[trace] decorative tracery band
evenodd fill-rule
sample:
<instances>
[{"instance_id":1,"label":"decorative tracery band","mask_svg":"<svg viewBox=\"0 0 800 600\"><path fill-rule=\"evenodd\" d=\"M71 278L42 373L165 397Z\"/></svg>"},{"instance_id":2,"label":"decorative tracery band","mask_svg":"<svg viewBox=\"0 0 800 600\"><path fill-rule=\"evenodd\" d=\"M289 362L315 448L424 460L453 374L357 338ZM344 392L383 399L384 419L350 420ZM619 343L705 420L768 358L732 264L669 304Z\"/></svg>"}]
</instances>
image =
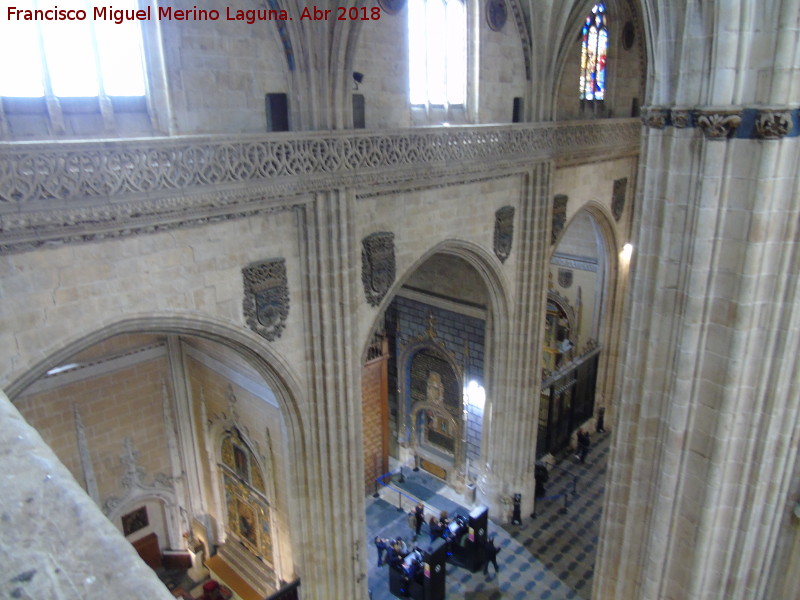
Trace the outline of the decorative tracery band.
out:
<instances>
[{"instance_id":1,"label":"decorative tracery band","mask_svg":"<svg viewBox=\"0 0 800 600\"><path fill-rule=\"evenodd\" d=\"M230 137L188 137L156 139L29 144L19 143L0 144L0 213L4 204L25 205L30 203L113 197L128 197L158 192L169 193L208 186L273 180L284 177L346 175L367 170L417 166L441 162L502 159L520 160L555 156L591 147L638 143L640 124L634 120L616 121L605 122L453 128L433 131L409 130L397 133L306 133L287 138L282 136L252 138Z\"/></svg>"}]
</instances>

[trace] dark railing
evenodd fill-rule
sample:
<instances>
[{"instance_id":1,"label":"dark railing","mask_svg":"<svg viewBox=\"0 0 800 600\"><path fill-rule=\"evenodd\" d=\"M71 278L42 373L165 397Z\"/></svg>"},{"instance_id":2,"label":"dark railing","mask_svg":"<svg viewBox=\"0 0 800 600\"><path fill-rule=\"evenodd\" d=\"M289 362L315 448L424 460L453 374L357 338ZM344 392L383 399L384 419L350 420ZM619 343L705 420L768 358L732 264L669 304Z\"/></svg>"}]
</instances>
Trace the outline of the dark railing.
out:
<instances>
[{"instance_id":1,"label":"dark railing","mask_svg":"<svg viewBox=\"0 0 800 600\"><path fill-rule=\"evenodd\" d=\"M560 512L565 515L568 511L570 496L577 496L577 484L579 477L569 470L559 466L560 465L553 465L552 469L561 471L572 478L571 486L571 490L565 489L562 492L541 497L534 500L534 511L530 516L535 519L537 517L536 508L539 503L544 501L551 502L556 500L563 499L564 505Z\"/></svg>"},{"instance_id":2,"label":"dark railing","mask_svg":"<svg viewBox=\"0 0 800 600\"><path fill-rule=\"evenodd\" d=\"M415 505L421 501L421 500L409 494L405 493L400 489L392 487L384 481L395 474L388 472L375 479L375 492L372 497L379 497L379 485L398 493L398 501L397 510L402 512L402 498L404 497L411 501ZM404 477L402 476L402 467L399 473L400 478Z\"/></svg>"}]
</instances>

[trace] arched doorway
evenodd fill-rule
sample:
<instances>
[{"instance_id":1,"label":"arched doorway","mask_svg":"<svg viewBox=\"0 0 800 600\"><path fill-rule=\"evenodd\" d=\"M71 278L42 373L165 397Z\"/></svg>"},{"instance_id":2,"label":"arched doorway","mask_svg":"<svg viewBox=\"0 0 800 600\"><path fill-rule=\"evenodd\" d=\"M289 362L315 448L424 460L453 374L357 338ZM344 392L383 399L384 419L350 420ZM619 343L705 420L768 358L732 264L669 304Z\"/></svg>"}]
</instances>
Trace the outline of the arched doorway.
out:
<instances>
[{"instance_id":1,"label":"arched doorway","mask_svg":"<svg viewBox=\"0 0 800 600\"><path fill-rule=\"evenodd\" d=\"M378 355L379 339L385 342L386 372L383 431L386 439L386 465L396 470L400 466L422 468L460 491L468 483L478 480L481 452L485 394L474 393L487 385L491 374L485 371L484 362L496 331L493 327L492 312L499 300L477 259L462 249L440 248L424 258L396 289L375 329L380 332L369 347L365 368L369 368L371 358ZM372 463L381 463L369 454L370 430L367 424L369 415L378 412L378 405L367 398L364 385L365 467L368 472ZM370 493L375 482L366 481ZM464 393L471 384L473 393Z\"/></svg>"},{"instance_id":2,"label":"arched doorway","mask_svg":"<svg viewBox=\"0 0 800 600\"><path fill-rule=\"evenodd\" d=\"M569 448L572 431L595 416L595 400L603 346L602 341L608 326L606 314L615 274L610 266L608 233L604 231L597 214L588 208L577 213L561 236L551 256L548 268L548 285L545 315L545 329L541 359L542 379L536 457L548 454L557 455Z\"/></svg>"}]
</instances>

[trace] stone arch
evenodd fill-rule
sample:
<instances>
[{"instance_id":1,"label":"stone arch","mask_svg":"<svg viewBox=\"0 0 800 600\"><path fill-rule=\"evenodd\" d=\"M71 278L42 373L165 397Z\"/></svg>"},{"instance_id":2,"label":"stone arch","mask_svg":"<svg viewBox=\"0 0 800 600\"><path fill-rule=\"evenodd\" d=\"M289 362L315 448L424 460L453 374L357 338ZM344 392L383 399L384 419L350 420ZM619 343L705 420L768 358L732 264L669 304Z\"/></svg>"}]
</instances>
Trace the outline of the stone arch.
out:
<instances>
[{"instance_id":1,"label":"stone arch","mask_svg":"<svg viewBox=\"0 0 800 600\"><path fill-rule=\"evenodd\" d=\"M613 60L620 54L619 35L626 21L630 21L634 31L634 45L630 50L636 53L635 59L641 71L639 79L639 106L643 104L645 94L650 70L646 67L651 64L647 32L643 16L643 3L636 0L603 0L611 20L610 27L614 28L609 39L609 59ZM582 0L573 4L561 22L564 29L558 39L558 47L554 56L554 71L553 92L550 96L550 111L558 119L562 118L559 114L559 104L564 102L560 95L563 77L575 55L577 35L584 20L598 0ZM609 74L613 78L616 70L614 65L610 65ZM618 109L613 116L631 116L619 114ZM577 96L577 78L574 87Z\"/></svg>"},{"instance_id":2,"label":"stone arch","mask_svg":"<svg viewBox=\"0 0 800 600\"><path fill-rule=\"evenodd\" d=\"M160 335L176 335L196 337L218 343L234 351L247 361L262 377L275 394L285 426L287 459L294 468L287 469L289 496L299 500L288 504L287 521L296 523L310 522L313 515L308 499L302 491L310 477L308 470L306 434L303 417L299 408L304 396L299 380L287 363L266 344L263 339L243 328L236 328L217 320L192 316L159 315L126 318L103 326L87 334L67 340L10 384L7 395L12 401L50 369L65 362L72 356L105 340L118 335L146 333ZM296 570L304 565L304 550L313 547L314 541L310 528L303 526L290 530L292 558Z\"/></svg>"},{"instance_id":3,"label":"stone arch","mask_svg":"<svg viewBox=\"0 0 800 600\"><path fill-rule=\"evenodd\" d=\"M510 315L512 311L510 298L509 284L503 271L503 266L497 257L478 244L462 240L448 239L435 244L424 252L398 276L377 308L371 325L362 343L361 366L366 363L370 350L374 345L374 335L382 326L386 311L398 293L400 289L423 264L436 254L444 254L459 258L473 268L485 287L487 295L483 386L487 391L496 387L493 381L498 377L508 351L507 343ZM489 392L482 410L484 415L489 411L493 396ZM486 445L482 438L477 444L482 455L486 452ZM398 423L402 422L398 413ZM462 449L466 453L466 444ZM470 416L470 420L477 417Z\"/></svg>"},{"instance_id":4,"label":"stone arch","mask_svg":"<svg viewBox=\"0 0 800 600\"><path fill-rule=\"evenodd\" d=\"M398 291L414 272L430 258L436 254L448 254L462 259L475 269L486 286L490 300L489 316L493 326L492 343L497 343L505 334L511 310L509 296L508 283L502 269L502 264L496 256L485 251L483 247L471 242L450 239L441 242L427 250L398 277L385 295L378 307L370 327L367 331L362 343L361 361L362 365L367 358L373 336L380 326L384 313Z\"/></svg>"},{"instance_id":5,"label":"stone arch","mask_svg":"<svg viewBox=\"0 0 800 600\"><path fill-rule=\"evenodd\" d=\"M181 532L187 525L174 517L174 507L178 505L178 501L172 489L165 489L134 487L112 507L108 505L102 508L105 515L115 526L125 514L139 507L157 505L160 512L158 516L163 522L163 531L159 532L156 527L154 533L162 533L166 535L166 540L159 536L159 546L177 548ZM149 522L153 524L154 516L148 512Z\"/></svg>"},{"instance_id":6,"label":"stone arch","mask_svg":"<svg viewBox=\"0 0 800 600\"><path fill-rule=\"evenodd\" d=\"M607 207L603 204L596 200L590 200L582 205L569 219L553 245L549 248L548 261L552 259L559 245L568 229L574 221L585 213L589 216L597 227L600 234L604 262L603 267L604 274L603 291L603 306L612 306L616 298L614 293L619 274L620 233L617 228L614 218ZM603 320L600 326L600 331L609 332L610 323Z\"/></svg>"},{"instance_id":7,"label":"stone arch","mask_svg":"<svg viewBox=\"0 0 800 600\"><path fill-rule=\"evenodd\" d=\"M627 266L621 257L622 232L618 229L616 222L608 207L596 200L590 200L582 205L570 218L556 241L549 250L548 261L552 258L563 236L575 219L584 214L588 214L595 224L600 234L604 261L603 302L599 329L600 335L598 340L603 349L599 359L597 384L595 396L596 408L603 407L608 410L613 407L614 388L616 379L616 366L620 350L624 293L627 286Z\"/></svg>"},{"instance_id":8,"label":"stone arch","mask_svg":"<svg viewBox=\"0 0 800 600\"><path fill-rule=\"evenodd\" d=\"M107 324L87 334L66 341L10 383L5 390L12 402L24 390L52 368L62 363L78 352L117 335L136 333L171 334L192 336L217 342L232 349L244 357L264 378L275 391L280 407L297 435L303 430L298 404L302 395L299 380L285 361L268 347L261 338L241 328L233 328L229 324L213 319L171 315L167 316L147 316L131 317Z\"/></svg>"}]
</instances>

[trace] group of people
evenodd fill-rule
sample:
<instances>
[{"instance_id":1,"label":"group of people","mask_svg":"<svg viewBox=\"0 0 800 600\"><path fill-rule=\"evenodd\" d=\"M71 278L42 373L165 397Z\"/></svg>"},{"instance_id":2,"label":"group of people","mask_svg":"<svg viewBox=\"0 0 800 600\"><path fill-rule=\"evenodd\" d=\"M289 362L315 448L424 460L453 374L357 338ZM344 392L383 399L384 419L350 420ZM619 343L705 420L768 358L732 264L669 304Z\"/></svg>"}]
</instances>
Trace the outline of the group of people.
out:
<instances>
[{"instance_id":1,"label":"group of people","mask_svg":"<svg viewBox=\"0 0 800 600\"><path fill-rule=\"evenodd\" d=\"M420 535L425 519L424 504L418 503L413 512L409 514L409 523L414 527L415 535L410 546L402 537L394 538L381 538L376 536L374 540L377 551L377 564L379 568L387 564L392 568L402 569L410 579L416 577L422 568L422 554L419 548L413 545ZM450 542L459 543L459 540L454 540L450 525L451 521L446 511L441 511L438 517L431 516L428 522L431 544L440 537ZM494 566L495 574L500 571L496 560L499 549L494 543L494 536L490 536L484 544L484 574L488 576L490 564ZM455 519L459 524L459 531L467 528L466 521L463 516L457 515Z\"/></svg>"},{"instance_id":2,"label":"group of people","mask_svg":"<svg viewBox=\"0 0 800 600\"><path fill-rule=\"evenodd\" d=\"M441 511L438 520L435 516L431 516L428 524L431 542L440 537L446 538L446 536L450 522L447 511Z\"/></svg>"},{"instance_id":3,"label":"group of people","mask_svg":"<svg viewBox=\"0 0 800 600\"><path fill-rule=\"evenodd\" d=\"M410 552L409 546L401 537L395 538L381 538L376 536L374 540L378 555L378 561L377 566L382 567L384 563L393 566L400 566L403 560ZM418 551L415 547L414 551Z\"/></svg>"}]
</instances>

